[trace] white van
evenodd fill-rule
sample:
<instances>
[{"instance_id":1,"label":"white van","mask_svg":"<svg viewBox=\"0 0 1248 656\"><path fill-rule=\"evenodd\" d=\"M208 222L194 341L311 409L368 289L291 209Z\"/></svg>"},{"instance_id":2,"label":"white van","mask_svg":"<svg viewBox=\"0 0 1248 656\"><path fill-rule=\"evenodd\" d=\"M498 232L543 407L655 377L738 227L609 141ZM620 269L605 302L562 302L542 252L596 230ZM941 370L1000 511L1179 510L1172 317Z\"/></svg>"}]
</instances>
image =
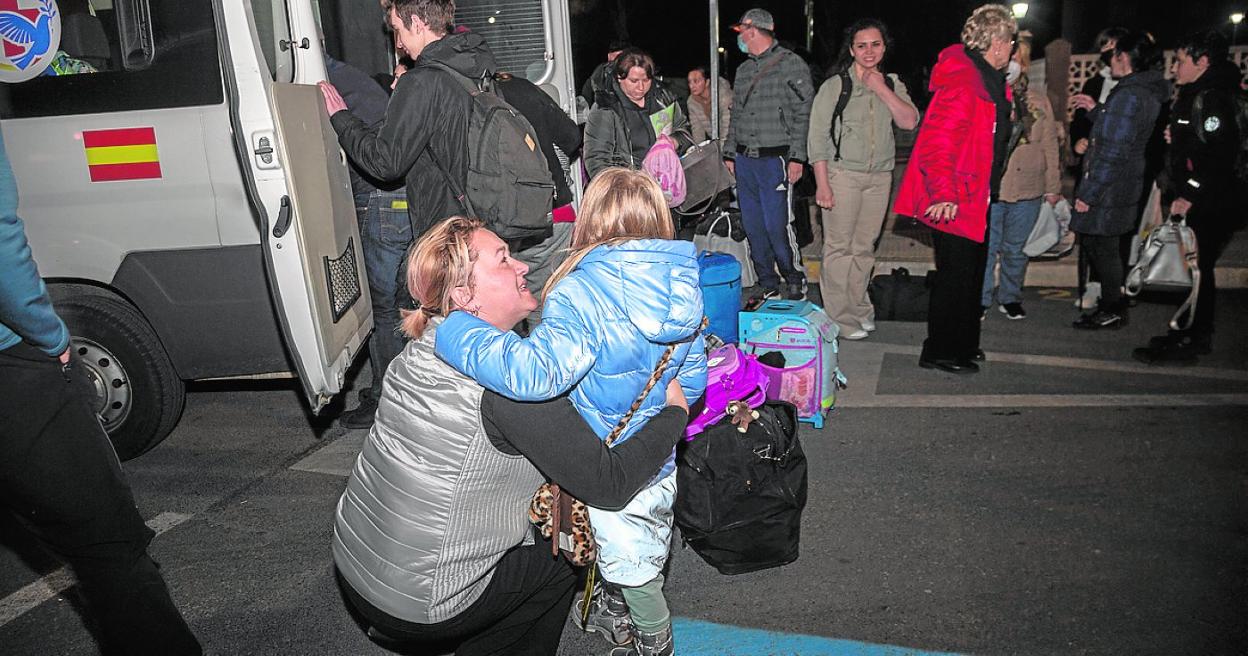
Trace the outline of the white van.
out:
<instances>
[{"instance_id":1,"label":"white van","mask_svg":"<svg viewBox=\"0 0 1248 656\"><path fill-rule=\"evenodd\" d=\"M97 408L121 458L133 457L151 448L174 428L183 410L186 380L294 373L315 412L343 388L345 374L373 325L347 168L315 83L325 77L321 18L341 17L323 30L358 52L362 43L374 43L371 62L388 61L393 51L377 0L59 0L62 51L99 72L40 77L0 87L0 125L19 187L20 209L35 258L97 389ZM457 19L486 36L506 69L555 86L569 112L574 98L565 0L460 1Z\"/></svg>"}]
</instances>

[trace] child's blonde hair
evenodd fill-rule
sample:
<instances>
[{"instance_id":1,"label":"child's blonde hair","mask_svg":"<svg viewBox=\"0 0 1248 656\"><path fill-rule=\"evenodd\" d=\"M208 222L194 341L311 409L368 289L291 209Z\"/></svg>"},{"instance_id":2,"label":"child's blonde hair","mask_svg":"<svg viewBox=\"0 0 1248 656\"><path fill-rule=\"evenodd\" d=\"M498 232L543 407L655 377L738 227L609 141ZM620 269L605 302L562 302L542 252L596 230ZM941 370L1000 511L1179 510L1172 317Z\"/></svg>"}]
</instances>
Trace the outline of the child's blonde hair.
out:
<instances>
[{"instance_id":1,"label":"child's blonde hair","mask_svg":"<svg viewBox=\"0 0 1248 656\"><path fill-rule=\"evenodd\" d=\"M454 289L463 286L471 287L474 283L472 273L478 253L471 248L472 235L484 225L479 219L453 216L438 223L413 244L408 254L406 280L409 293L420 304L416 310L402 310L401 330L408 338L417 339L422 335L431 316L444 316L453 310L451 296Z\"/></svg>"},{"instance_id":2,"label":"child's blonde hair","mask_svg":"<svg viewBox=\"0 0 1248 656\"><path fill-rule=\"evenodd\" d=\"M587 253L599 245L637 239L673 239L675 233L671 216L659 184L645 172L616 167L602 170L588 185L573 229L568 257L554 272L545 287L544 295L548 296L557 283L575 268Z\"/></svg>"}]
</instances>

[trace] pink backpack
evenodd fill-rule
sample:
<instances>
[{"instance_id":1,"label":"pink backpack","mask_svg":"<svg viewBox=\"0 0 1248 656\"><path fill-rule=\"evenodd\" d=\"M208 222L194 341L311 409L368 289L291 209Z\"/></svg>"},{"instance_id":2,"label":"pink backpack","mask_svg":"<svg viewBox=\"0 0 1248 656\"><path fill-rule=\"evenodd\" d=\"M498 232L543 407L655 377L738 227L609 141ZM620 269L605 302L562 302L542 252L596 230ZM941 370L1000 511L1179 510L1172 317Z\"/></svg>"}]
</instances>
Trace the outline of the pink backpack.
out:
<instances>
[{"instance_id":1,"label":"pink backpack","mask_svg":"<svg viewBox=\"0 0 1248 656\"><path fill-rule=\"evenodd\" d=\"M737 401L746 403L750 408L757 408L766 401L769 379L755 356L743 352L730 343L714 350L707 355L708 377L706 391L701 402L691 409L697 413L689 422L686 432L686 440L691 440L708 426L718 422L728 416L729 405Z\"/></svg>"},{"instance_id":2,"label":"pink backpack","mask_svg":"<svg viewBox=\"0 0 1248 656\"><path fill-rule=\"evenodd\" d=\"M668 207L677 207L684 202L686 195L686 182L684 172L679 155L671 138L665 135L660 135L647 153L642 164L642 169L658 182L663 192Z\"/></svg>"}]
</instances>

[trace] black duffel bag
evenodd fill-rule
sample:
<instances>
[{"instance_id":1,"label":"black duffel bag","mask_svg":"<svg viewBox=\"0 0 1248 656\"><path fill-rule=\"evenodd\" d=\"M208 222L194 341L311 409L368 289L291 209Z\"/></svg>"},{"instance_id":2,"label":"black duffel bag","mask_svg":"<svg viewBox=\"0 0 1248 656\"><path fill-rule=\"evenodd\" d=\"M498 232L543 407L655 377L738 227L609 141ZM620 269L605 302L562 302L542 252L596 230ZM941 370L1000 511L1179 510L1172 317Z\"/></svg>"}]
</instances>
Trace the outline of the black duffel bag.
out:
<instances>
[{"instance_id":1,"label":"black duffel bag","mask_svg":"<svg viewBox=\"0 0 1248 656\"><path fill-rule=\"evenodd\" d=\"M927 320L930 296L930 279L934 272L929 272L925 277L913 277L906 268L893 268L890 274L875 275L868 286L868 294L875 311L875 319L887 321L910 321L914 322Z\"/></svg>"},{"instance_id":2,"label":"black duffel bag","mask_svg":"<svg viewBox=\"0 0 1248 656\"><path fill-rule=\"evenodd\" d=\"M724 574L740 574L784 565L798 559L801 515L807 500L807 462L797 435L797 409L787 402L768 402L756 409L759 416L748 425L747 432L743 433L726 420L710 426L693 441L683 445L678 458L676 498L674 508L675 523L679 526L684 543L693 548L706 562Z\"/></svg>"}]
</instances>

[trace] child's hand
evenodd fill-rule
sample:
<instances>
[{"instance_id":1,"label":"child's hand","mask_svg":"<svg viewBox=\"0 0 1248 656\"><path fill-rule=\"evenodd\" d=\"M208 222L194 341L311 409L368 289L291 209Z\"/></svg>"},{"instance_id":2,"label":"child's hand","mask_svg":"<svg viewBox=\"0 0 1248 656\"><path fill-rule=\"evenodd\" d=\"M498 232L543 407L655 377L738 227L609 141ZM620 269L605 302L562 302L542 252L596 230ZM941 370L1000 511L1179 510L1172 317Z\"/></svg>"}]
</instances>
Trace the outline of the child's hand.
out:
<instances>
[{"instance_id":1,"label":"child's hand","mask_svg":"<svg viewBox=\"0 0 1248 656\"><path fill-rule=\"evenodd\" d=\"M682 408L688 413L689 409L687 399L680 385L675 378L667 385L667 396L666 400L668 406L676 406Z\"/></svg>"}]
</instances>

